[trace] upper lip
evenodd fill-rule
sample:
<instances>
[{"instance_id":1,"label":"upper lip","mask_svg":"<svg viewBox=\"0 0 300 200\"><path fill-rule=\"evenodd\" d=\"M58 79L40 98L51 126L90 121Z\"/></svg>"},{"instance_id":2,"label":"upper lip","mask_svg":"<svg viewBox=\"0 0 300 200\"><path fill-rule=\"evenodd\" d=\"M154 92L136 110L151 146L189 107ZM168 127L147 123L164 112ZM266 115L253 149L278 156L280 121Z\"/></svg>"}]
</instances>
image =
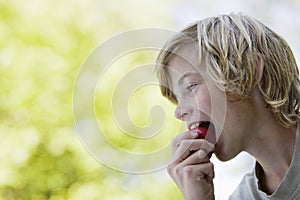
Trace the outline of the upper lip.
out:
<instances>
[{"instance_id":1,"label":"upper lip","mask_svg":"<svg viewBox=\"0 0 300 200\"><path fill-rule=\"evenodd\" d=\"M196 127L198 127L203 123L208 123L206 122L210 123L210 121L196 121L198 122L193 122L188 124L188 129L190 130Z\"/></svg>"}]
</instances>

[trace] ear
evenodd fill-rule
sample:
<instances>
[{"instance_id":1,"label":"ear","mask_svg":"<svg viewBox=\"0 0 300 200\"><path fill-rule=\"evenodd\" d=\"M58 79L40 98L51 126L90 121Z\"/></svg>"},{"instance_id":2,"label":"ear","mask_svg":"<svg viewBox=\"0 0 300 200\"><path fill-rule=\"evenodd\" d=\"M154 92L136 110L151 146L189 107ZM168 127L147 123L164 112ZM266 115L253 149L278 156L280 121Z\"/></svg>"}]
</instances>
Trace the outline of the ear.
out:
<instances>
[{"instance_id":1,"label":"ear","mask_svg":"<svg viewBox=\"0 0 300 200\"><path fill-rule=\"evenodd\" d=\"M258 61L258 71L257 84L261 81L263 73L264 65L264 61L261 55L259 54L257 55Z\"/></svg>"}]
</instances>

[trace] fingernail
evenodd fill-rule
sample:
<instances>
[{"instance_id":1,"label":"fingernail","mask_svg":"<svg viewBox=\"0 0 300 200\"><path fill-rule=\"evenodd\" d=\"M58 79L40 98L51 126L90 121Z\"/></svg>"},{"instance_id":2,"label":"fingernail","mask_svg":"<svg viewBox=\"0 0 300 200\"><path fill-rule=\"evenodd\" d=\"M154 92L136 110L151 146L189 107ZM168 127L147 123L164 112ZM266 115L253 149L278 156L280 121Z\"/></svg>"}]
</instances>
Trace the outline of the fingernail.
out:
<instances>
[{"instance_id":1,"label":"fingernail","mask_svg":"<svg viewBox=\"0 0 300 200\"><path fill-rule=\"evenodd\" d=\"M201 158L201 159L205 157L207 154L203 149L200 149L198 152L199 158Z\"/></svg>"},{"instance_id":2,"label":"fingernail","mask_svg":"<svg viewBox=\"0 0 300 200\"><path fill-rule=\"evenodd\" d=\"M193 131L192 133L191 131L191 135L193 138L197 138L198 137L198 133Z\"/></svg>"}]
</instances>

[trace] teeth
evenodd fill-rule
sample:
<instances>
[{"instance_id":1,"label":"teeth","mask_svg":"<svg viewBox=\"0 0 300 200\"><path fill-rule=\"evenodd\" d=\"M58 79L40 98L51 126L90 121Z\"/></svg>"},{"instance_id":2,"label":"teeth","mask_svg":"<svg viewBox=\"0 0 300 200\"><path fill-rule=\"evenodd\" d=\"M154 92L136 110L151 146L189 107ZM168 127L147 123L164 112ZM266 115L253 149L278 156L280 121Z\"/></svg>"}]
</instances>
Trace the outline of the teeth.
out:
<instances>
[{"instance_id":1,"label":"teeth","mask_svg":"<svg viewBox=\"0 0 300 200\"><path fill-rule=\"evenodd\" d=\"M194 123L190 126L190 130L191 130L200 126L201 125L206 127L207 126L208 127L210 123L209 121L203 121Z\"/></svg>"},{"instance_id":2,"label":"teeth","mask_svg":"<svg viewBox=\"0 0 300 200\"><path fill-rule=\"evenodd\" d=\"M200 122L196 123L195 123L191 125L190 129L192 129L196 128L200 126Z\"/></svg>"}]
</instances>

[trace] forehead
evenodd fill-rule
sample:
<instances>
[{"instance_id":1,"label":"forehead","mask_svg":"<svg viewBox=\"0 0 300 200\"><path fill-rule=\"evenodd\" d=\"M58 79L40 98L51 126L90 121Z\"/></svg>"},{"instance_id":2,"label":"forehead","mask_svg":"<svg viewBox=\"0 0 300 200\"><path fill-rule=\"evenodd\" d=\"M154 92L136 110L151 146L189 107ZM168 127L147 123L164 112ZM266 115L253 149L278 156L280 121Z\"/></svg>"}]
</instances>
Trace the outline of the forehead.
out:
<instances>
[{"instance_id":1,"label":"forehead","mask_svg":"<svg viewBox=\"0 0 300 200\"><path fill-rule=\"evenodd\" d=\"M203 72L203 66L206 66L202 63L204 62L202 55L200 59L198 48L194 45L190 45L184 48L183 48L177 52L173 56L168 63L167 72L170 77L172 83L177 82L182 76L187 77L191 74L196 74L194 73L202 74Z\"/></svg>"},{"instance_id":2,"label":"forehead","mask_svg":"<svg viewBox=\"0 0 300 200\"><path fill-rule=\"evenodd\" d=\"M172 67L176 67L178 65L182 65L186 66L187 65L191 65L195 67L199 65L200 58L199 57L199 53L198 46L194 44L190 44L181 48L175 52L174 52L172 57L169 62L168 65Z\"/></svg>"}]
</instances>

